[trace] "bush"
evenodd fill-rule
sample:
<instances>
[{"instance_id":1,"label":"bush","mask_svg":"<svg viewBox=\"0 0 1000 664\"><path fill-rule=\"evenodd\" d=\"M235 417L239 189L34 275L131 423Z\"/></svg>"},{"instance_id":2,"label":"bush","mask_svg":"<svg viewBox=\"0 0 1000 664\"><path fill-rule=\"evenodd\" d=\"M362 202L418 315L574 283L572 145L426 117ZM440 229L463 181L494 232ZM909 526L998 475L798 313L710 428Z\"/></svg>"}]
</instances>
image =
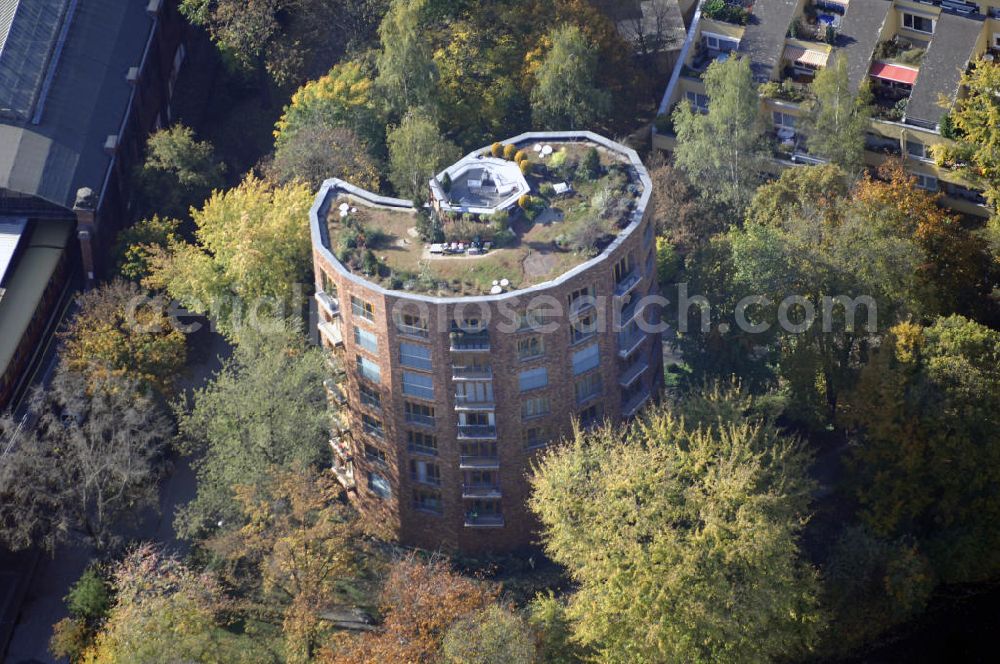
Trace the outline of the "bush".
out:
<instances>
[{"instance_id":1,"label":"bush","mask_svg":"<svg viewBox=\"0 0 1000 664\"><path fill-rule=\"evenodd\" d=\"M554 193L554 188L552 184L548 182L543 182L540 186L539 190L541 195L547 197L551 197Z\"/></svg>"},{"instance_id":2,"label":"bush","mask_svg":"<svg viewBox=\"0 0 1000 664\"><path fill-rule=\"evenodd\" d=\"M89 624L94 625L102 621L106 616L111 604L111 600L108 586L105 581L95 569L89 567L73 585L65 599L69 613L74 617L83 620Z\"/></svg>"},{"instance_id":3,"label":"bush","mask_svg":"<svg viewBox=\"0 0 1000 664\"><path fill-rule=\"evenodd\" d=\"M596 255L598 243L608 234L606 222L598 217L587 217L576 225L563 239L567 247L576 252L591 256Z\"/></svg>"},{"instance_id":4,"label":"bush","mask_svg":"<svg viewBox=\"0 0 1000 664\"><path fill-rule=\"evenodd\" d=\"M503 146L503 157L508 160L512 160L514 155L517 150L516 146L512 144L508 144Z\"/></svg>"},{"instance_id":5,"label":"bush","mask_svg":"<svg viewBox=\"0 0 1000 664\"><path fill-rule=\"evenodd\" d=\"M530 206L531 202L531 196L527 194L522 194L519 198L517 202L518 206L522 209L526 209Z\"/></svg>"},{"instance_id":6,"label":"bush","mask_svg":"<svg viewBox=\"0 0 1000 664\"><path fill-rule=\"evenodd\" d=\"M742 6L733 5L728 3L724 0L708 0L703 7L702 14L708 18L741 25L745 25L749 22L750 12Z\"/></svg>"},{"instance_id":7,"label":"bush","mask_svg":"<svg viewBox=\"0 0 1000 664\"><path fill-rule=\"evenodd\" d=\"M581 169L585 178L592 180L597 178L600 173L600 158L597 149L592 147L587 150L581 163Z\"/></svg>"},{"instance_id":8,"label":"bush","mask_svg":"<svg viewBox=\"0 0 1000 664\"><path fill-rule=\"evenodd\" d=\"M365 250L362 255L361 268L364 273L369 276L375 276L379 271L380 264L374 253L370 250Z\"/></svg>"},{"instance_id":9,"label":"bush","mask_svg":"<svg viewBox=\"0 0 1000 664\"><path fill-rule=\"evenodd\" d=\"M494 232L492 243L497 247L504 247L512 245L516 238L515 233L508 228L504 228Z\"/></svg>"},{"instance_id":10,"label":"bush","mask_svg":"<svg viewBox=\"0 0 1000 664\"><path fill-rule=\"evenodd\" d=\"M530 174L532 170L532 164L529 160L525 160L518 163L519 167L522 174L526 176Z\"/></svg>"},{"instance_id":11,"label":"bush","mask_svg":"<svg viewBox=\"0 0 1000 664\"><path fill-rule=\"evenodd\" d=\"M449 173L445 172L443 177L441 183L442 188L445 193L449 193L452 187L452 180Z\"/></svg>"},{"instance_id":12,"label":"bush","mask_svg":"<svg viewBox=\"0 0 1000 664\"><path fill-rule=\"evenodd\" d=\"M498 227L506 228L509 223L509 213L505 210L500 210L492 214L490 218L491 225L495 227L500 226Z\"/></svg>"},{"instance_id":13,"label":"bush","mask_svg":"<svg viewBox=\"0 0 1000 664\"><path fill-rule=\"evenodd\" d=\"M959 139L958 133L951 115L949 112L943 114L939 124L941 136L948 139L955 140Z\"/></svg>"},{"instance_id":14,"label":"bush","mask_svg":"<svg viewBox=\"0 0 1000 664\"><path fill-rule=\"evenodd\" d=\"M524 160L528 158L528 156L524 150L518 150L514 156L514 161L519 163Z\"/></svg>"},{"instance_id":15,"label":"bush","mask_svg":"<svg viewBox=\"0 0 1000 664\"><path fill-rule=\"evenodd\" d=\"M565 148L561 148L552 155L549 159L549 166L555 169L562 167L567 160L568 154Z\"/></svg>"},{"instance_id":16,"label":"bush","mask_svg":"<svg viewBox=\"0 0 1000 664\"><path fill-rule=\"evenodd\" d=\"M494 142L491 147L490 151L494 157L500 157L503 152L504 148L503 144L499 142Z\"/></svg>"}]
</instances>

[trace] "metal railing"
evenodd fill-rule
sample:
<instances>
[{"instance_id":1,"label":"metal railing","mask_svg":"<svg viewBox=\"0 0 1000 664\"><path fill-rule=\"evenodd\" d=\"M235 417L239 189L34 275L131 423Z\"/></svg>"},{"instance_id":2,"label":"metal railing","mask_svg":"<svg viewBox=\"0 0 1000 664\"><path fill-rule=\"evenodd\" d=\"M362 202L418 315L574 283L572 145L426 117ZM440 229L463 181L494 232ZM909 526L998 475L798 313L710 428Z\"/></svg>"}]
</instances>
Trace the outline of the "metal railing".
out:
<instances>
[{"instance_id":1,"label":"metal railing","mask_svg":"<svg viewBox=\"0 0 1000 664\"><path fill-rule=\"evenodd\" d=\"M495 425L458 425L458 439L495 439L497 434Z\"/></svg>"}]
</instances>

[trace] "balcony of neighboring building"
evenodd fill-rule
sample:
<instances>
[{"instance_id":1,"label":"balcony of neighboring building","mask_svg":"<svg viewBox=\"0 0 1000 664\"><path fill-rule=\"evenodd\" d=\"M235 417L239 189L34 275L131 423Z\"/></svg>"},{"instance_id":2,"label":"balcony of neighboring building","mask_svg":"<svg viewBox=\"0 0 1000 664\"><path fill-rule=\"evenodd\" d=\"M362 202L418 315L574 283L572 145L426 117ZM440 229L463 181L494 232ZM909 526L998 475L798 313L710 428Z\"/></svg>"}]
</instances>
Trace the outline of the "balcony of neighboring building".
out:
<instances>
[{"instance_id":1,"label":"balcony of neighboring building","mask_svg":"<svg viewBox=\"0 0 1000 664\"><path fill-rule=\"evenodd\" d=\"M499 467L499 459L495 451L491 454L462 454L460 457L460 470L497 470Z\"/></svg>"},{"instance_id":2,"label":"balcony of neighboring building","mask_svg":"<svg viewBox=\"0 0 1000 664\"><path fill-rule=\"evenodd\" d=\"M460 440L496 440L497 436L497 430L495 425L483 425L459 424L457 430L457 438Z\"/></svg>"},{"instance_id":3,"label":"balcony of neighboring building","mask_svg":"<svg viewBox=\"0 0 1000 664\"><path fill-rule=\"evenodd\" d=\"M504 517L500 514L482 514L474 512L467 512L465 516L464 526L470 528L492 528L504 526Z\"/></svg>"},{"instance_id":4,"label":"balcony of neighboring building","mask_svg":"<svg viewBox=\"0 0 1000 664\"><path fill-rule=\"evenodd\" d=\"M330 438L329 443L333 452L333 458L331 469L336 477L345 489L353 489L355 485L353 461L350 445L347 439L343 437L335 436Z\"/></svg>"},{"instance_id":5,"label":"balcony of neighboring building","mask_svg":"<svg viewBox=\"0 0 1000 664\"><path fill-rule=\"evenodd\" d=\"M487 482L483 483L463 483L462 488L462 499L496 499L501 497L501 490L499 485L494 482Z\"/></svg>"},{"instance_id":6,"label":"balcony of neighboring building","mask_svg":"<svg viewBox=\"0 0 1000 664\"><path fill-rule=\"evenodd\" d=\"M493 371L491 366L486 366L474 364L459 364L457 361L452 364L452 381L472 381L491 380L493 376Z\"/></svg>"},{"instance_id":7,"label":"balcony of neighboring building","mask_svg":"<svg viewBox=\"0 0 1000 664\"><path fill-rule=\"evenodd\" d=\"M491 351L489 335L487 330L471 330L453 329L450 335L450 350L453 352L475 352L486 353Z\"/></svg>"},{"instance_id":8,"label":"balcony of neighboring building","mask_svg":"<svg viewBox=\"0 0 1000 664\"><path fill-rule=\"evenodd\" d=\"M650 389L641 383L636 383L632 388L625 390L622 394L622 410L621 415L626 418L634 416L649 400L651 396Z\"/></svg>"},{"instance_id":9,"label":"balcony of neighboring building","mask_svg":"<svg viewBox=\"0 0 1000 664\"><path fill-rule=\"evenodd\" d=\"M495 400L492 394L492 390L486 394L456 394L455 401L455 411L491 411L495 410L496 406Z\"/></svg>"}]
</instances>

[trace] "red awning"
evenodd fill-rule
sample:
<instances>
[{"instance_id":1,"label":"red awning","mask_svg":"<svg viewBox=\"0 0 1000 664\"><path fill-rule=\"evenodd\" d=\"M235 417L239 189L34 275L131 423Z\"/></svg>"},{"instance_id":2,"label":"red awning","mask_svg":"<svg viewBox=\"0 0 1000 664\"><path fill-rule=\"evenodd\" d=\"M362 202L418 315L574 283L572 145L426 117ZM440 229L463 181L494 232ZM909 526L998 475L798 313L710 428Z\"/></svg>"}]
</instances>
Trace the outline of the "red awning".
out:
<instances>
[{"instance_id":1,"label":"red awning","mask_svg":"<svg viewBox=\"0 0 1000 664\"><path fill-rule=\"evenodd\" d=\"M904 84L913 85L916 81L918 73L917 69L891 64L877 62L872 65L870 73L872 77L878 78Z\"/></svg>"}]
</instances>

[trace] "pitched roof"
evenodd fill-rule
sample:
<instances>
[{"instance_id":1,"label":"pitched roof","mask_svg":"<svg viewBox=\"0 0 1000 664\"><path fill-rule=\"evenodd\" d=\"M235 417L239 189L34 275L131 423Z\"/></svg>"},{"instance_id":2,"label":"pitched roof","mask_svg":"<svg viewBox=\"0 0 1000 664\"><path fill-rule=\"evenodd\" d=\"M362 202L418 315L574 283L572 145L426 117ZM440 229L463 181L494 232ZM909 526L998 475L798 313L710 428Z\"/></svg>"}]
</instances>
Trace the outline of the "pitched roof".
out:
<instances>
[{"instance_id":1,"label":"pitched roof","mask_svg":"<svg viewBox=\"0 0 1000 664\"><path fill-rule=\"evenodd\" d=\"M905 114L907 119L936 124L945 111L938 103L941 96L953 101L958 92L961 76L973 56L983 23L980 17L972 18L943 12L937 19L933 37L921 63L919 76L910 97Z\"/></svg>"},{"instance_id":2,"label":"pitched roof","mask_svg":"<svg viewBox=\"0 0 1000 664\"><path fill-rule=\"evenodd\" d=\"M767 82L781 58L785 43L785 37L789 25L796 14L797 0L759 0L754 4L752 13L741 40L739 51L749 56L754 79L759 82Z\"/></svg>"},{"instance_id":3,"label":"pitched roof","mask_svg":"<svg viewBox=\"0 0 1000 664\"><path fill-rule=\"evenodd\" d=\"M883 25L892 7L890 0L863 0L850 3L842 20L838 40L839 49L847 59L848 80L852 90L857 90L868 75L872 55L878 42Z\"/></svg>"}]
</instances>

